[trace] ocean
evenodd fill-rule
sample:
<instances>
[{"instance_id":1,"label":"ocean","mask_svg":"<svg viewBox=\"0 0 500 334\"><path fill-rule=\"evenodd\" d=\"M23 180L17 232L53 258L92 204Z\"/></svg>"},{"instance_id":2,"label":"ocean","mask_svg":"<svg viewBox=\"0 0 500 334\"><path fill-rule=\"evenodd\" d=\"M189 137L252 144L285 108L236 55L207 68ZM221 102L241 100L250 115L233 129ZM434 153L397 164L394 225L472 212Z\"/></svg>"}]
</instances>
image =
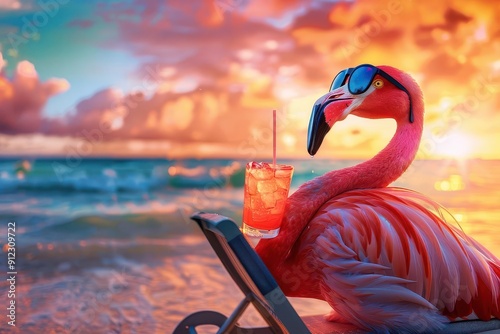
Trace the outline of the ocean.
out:
<instances>
[{"instance_id":1,"label":"ocean","mask_svg":"<svg viewBox=\"0 0 500 334\"><path fill-rule=\"evenodd\" d=\"M205 309L211 309L229 314L242 297L197 227L188 217L197 211L215 212L229 216L237 222L241 222L243 194L244 161L221 159L206 160L128 159L4 159L0 160L0 234L2 279L0 283L0 333L171 333L176 324L189 313ZM455 217L465 231L500 257L500 160L419 160L393 185L413 189L429 196L447 208ZM357 164L356 160L328 160L316 159L279 160L295 166L292 192L302 183L327 171ZM15 251L15 296L8 297L12 281L8 281L8 227L14 227ZM292 302L301 315L327 313L329 307L320 301L292 298ZM263 324L256 313L250 310L242 324ZM9 302L15 301L15 327L8 324Z\"/></svg>"}]
</instances>

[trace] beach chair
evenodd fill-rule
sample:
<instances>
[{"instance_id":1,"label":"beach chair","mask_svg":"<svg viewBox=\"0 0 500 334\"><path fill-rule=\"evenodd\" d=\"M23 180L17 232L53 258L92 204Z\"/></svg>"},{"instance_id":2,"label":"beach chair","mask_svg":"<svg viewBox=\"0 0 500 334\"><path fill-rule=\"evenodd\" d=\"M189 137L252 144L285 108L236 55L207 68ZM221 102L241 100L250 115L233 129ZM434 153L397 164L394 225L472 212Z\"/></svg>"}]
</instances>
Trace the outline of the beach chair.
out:
<instances>
[{"instance_id":1,"label":"beach chair","mask_svg":"<svg viewBox=\"0 0 500 334\"><path fill-rule=\"evenodd\" d=\"M203 325L214 325L219 328L216 333L242 334L246 333L251 334L283 333L298 334L360 334L365 332L353 326L342 324L337 324L324 320L322 316L310 316L301 318L296 312L261 259L249 244L234 221L218 214L198 212L191 216L201 229L227 271L243 293L244 297L229 317L215 311L199 311L191 314L182 320L175 329L173 334L189 334L196 333L196 327ZM488 322L478 321L463 321L450 324L438 334L471 334L475 333L500 334L500 321L496 319ZM238 320L249 305L253 304L255 308L267 323L268 327L261 327L243 328L238 325Z\"/></svg>"}]
</instances>

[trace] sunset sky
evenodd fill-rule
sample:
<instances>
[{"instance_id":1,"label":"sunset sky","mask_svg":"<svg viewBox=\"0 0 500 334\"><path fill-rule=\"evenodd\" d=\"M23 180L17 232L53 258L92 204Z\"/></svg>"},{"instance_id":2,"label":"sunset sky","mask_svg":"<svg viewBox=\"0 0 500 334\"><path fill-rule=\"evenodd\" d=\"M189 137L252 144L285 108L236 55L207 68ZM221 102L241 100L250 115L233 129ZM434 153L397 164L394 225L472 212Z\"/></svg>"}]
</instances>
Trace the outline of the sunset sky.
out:
<instances>
[{"instance_id":1,"label":"sunset sky","mask_svg":"<svg viewBox=\"0 0 500 334\"><path fill-rule=\"evenodd\" d=\"M328 90L331 81L338 71L364 63L398 67L412 74L423 88L426 105L426 126L418 158L469 157L500 159L500 7L493 1L379 0L375 1L281 0L202 0L142 1L0 0L0 154L5 155L183 157L233 157L247 159L272 155L272 109L278 109L278 154L283 157L307 157L306 144L307 125L313 102ZM372 121L351 116L335 125L317 156L325 158L366 158L372 156L389 141L396 126L390 120Z\"/></svg>"}]
</instances>

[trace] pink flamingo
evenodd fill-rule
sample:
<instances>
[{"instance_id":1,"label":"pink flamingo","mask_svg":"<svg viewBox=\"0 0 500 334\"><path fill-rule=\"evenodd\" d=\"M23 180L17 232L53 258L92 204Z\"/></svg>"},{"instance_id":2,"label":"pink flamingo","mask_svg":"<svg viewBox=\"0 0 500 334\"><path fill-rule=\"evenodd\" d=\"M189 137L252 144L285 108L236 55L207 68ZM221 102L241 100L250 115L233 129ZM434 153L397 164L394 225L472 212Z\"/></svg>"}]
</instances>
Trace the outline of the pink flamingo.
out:
<instances>
[{"instance_id":1,"label":"pink flamingo","mask_svg":"<svg viewBox=\"0 0 500 334\"><path fill-rule=\"evenodd\" d=\"M327 316L327 320L351 323L363 329L379 332L409 333L438 330L451 320L478 318L487 321L493 317L500 318L500 261L489 251L446 221L443 207L420 194L406 189L386 187L405 171L416 155L423 128L424 104L421 90L415 81L406 73L388 66L362 65L341 71L335 79L330 92L318 99L314 107L309 127L308 150L313 156L333 124L351 114L367 118L394 118L397 124L395 135L386 147L371 159L358 165L326 173L304 184L289 197L280 235L273 239L262 239L255 249L271 271L286 295L291 296L316 298L326 301L335 310Z\"/></svg>"}]
</instances>

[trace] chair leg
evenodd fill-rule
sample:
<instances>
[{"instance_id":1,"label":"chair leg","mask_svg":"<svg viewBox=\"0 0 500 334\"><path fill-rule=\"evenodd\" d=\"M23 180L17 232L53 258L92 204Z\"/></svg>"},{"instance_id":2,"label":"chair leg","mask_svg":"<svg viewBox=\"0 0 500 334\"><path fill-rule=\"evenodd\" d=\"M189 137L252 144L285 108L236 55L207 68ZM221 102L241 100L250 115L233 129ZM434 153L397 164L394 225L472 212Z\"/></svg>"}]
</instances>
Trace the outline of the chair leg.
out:
<instances>
[{"instance_id":1,"label":"chair leg","mask_svg":"<svg viewBox=\"0 0 500 334\"><path fill-rule=\"evenodd\" d=\"M216 333L227 333L234 328L235 328L237 320L239 319L245 310L251 302L252 298L253 300L253 295L249 294L242 300L233 312L225 322L220 328L220 330Z\"/></svg>"},{"instance_id":2,"label":"chair leg","mask_svg":"<svg viewBox=\"0 0 500 334\"><path fill-rule=\"evenodd\" d=\"M223 326L227 319L227 317L222 314L218 312L212 311L199 311L189 315L180 322L174 330L172 334L195 334L196 332L195 327L201 325L214 325L219 327Z\"/></svg>"}]
</instances>

